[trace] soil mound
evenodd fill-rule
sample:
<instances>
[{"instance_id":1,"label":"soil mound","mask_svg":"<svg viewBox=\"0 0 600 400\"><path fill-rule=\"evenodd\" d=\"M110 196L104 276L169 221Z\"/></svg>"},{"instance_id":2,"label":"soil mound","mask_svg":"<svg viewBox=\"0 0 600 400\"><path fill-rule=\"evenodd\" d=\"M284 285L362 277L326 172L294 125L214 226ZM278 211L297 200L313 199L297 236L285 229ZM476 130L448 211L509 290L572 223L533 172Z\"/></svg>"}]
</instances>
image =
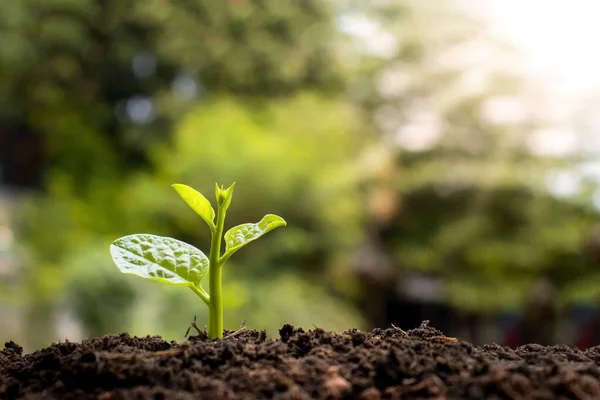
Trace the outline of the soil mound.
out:
<instances>
[{"instance_id":1,"label":"soil mound","mask_svg":"<svg viewBox=\"0 0 600 400\"><path fill-rule=\"evenodd\" d=\"M183 343L167 342L158 337L135 338L125 333L86 340L80 343L58 343L27 355L19 345L9 341L0 353L0 399L92 399L96 400L139 399L219 399L366 399L600 399L600 346L583 351L565 346L526 345L514 350L495 345L479 347L450 338L424 323L420 328L406 331L397 328L379 329L367 333L353 330L342 333L333 333L318 329L306 331L285 324L280 330L280 338L271 339L263 332L248 330L234 332L226 331L224 340L210 341L202 333Z\"/></svg>"}]
</instances>

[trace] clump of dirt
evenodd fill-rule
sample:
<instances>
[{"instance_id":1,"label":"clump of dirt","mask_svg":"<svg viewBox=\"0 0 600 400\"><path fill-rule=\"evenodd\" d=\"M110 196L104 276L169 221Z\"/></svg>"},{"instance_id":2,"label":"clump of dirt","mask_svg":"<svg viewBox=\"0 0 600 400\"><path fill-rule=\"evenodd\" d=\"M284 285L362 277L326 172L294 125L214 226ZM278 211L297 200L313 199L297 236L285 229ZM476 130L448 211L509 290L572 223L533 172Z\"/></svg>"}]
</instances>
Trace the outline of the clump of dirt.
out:
<instances>
[{"instance_id":1,"label":"clump of dirt","mask_svg":"<svg viewBox=\"0 0 600 400\"><path fill-rule=\"evenodd\" d=\"M87 340L80 343L57 343L31 354L25 354L19 345L9 341L0 353L0 399L79 399L110 400L141 399L222 399L354 399L367 400L392 399L600 399L600 346L583 351L565 346L526 345L514 350L496 345L477 347L465 342L450 338L424 323L417 329L405 331L398 328L378 329L368 333L352 330L339 334L318 329L306 331L285 324L280 331L280 338L269 339L265 332L250 330L236 332L226 331L224 340L209 340L202 333L183 343L167 342L158 337L135 338L125 333Z\"/></svg>"}]
</instances>

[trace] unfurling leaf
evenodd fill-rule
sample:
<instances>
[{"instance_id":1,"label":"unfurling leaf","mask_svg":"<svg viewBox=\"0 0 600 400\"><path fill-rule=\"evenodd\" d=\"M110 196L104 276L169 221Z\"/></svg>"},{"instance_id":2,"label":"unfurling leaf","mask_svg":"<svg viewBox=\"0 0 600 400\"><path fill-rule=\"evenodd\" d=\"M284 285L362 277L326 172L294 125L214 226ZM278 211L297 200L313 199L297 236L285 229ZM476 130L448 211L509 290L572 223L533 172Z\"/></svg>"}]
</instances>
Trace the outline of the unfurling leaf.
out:
<instances>
[{"instance_id":1,"label":"unfurling leaf","mask_svg":"<svg viewBox=\"0 0 600 400\"><path fill-rule=\"evenodd\" d=\"M225 189L224 186L219 187L216 183L215 189L215 193L217 201L218 208L223 211L226 211L229 207L231 203L233 191L236 183L234 182L229 188Z\"/></svg>"},{"instance_id":2,"label":"unfurling leaf","mask_svg":"<svg viewBox=\"0 0 600 400\"><path fill-rule=\"evenodd\" d=\"M186 203L202 218L203 218L212 230L214 227L215 212L209 200L205 198L202 194L189 186L182 184L173 184L172 186Z\"/></svg>"},{"instance_id":3,"label":"unfurling leaf","mask_svg":"<svg viewBox=\"0 0 600 400\"><path fill-rule=\"evenodd\" d=\"M225 254L229 256L250 242L259 238L268 232L278 227L285 226L286 222L284 219L276 215L270 214L262 218L261 222L255 223L249 223L236 226L227 231L225 235L226 249Z\"/></svg>"},{"instance_id":4,"label":"unfurling leaf","mask_svg":"<svg viewBox=\"0 0 600 400\"><path fill-rule=\"evenodd\" d=\"M136 275L148 279L175 285L190 286L194 285L200 288L200 282L208 272L209 261L203 252L188 244L175 239L148 234L135 234L120 238L113 242L110 247L111 257L121 272Z\"/></svg>"}]
</instances>

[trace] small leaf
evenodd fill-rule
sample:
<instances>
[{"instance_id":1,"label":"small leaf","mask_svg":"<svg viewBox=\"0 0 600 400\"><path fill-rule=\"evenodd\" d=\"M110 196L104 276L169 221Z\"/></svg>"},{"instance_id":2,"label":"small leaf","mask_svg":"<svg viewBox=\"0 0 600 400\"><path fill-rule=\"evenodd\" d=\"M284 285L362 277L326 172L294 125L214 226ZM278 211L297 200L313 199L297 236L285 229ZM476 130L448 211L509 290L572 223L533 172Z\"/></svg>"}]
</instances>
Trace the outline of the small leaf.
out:
<instances>
[{"instance_id":1,"label":"small leaf","mask_svg":"<svg viewBox=\"0 0 600 400\"><path fill-rule=\"evenodd\" d=\"M174 285L181 285L188 286L195 285L199 287L201 281L207 273L209 268L209 261L203 252L184 242L175 239L147 234L136 234L119 238L110 245L110 251L114 262L122 273L137 275L144 278Z\"/></svg>"},{"instance_id":2,"label":"small leaf","mask_svg":"<svg viewBox=\"0 0 600 400\"><path fill-rule=\"evenodd\" d=\"M269 214L262 218L261 222L255 223L251 223L239 225L228 230L225 235L226 247L226 254L230 255L248 243L257 239L268 232L278 227L287 225L286 224L285 220L277 215Z\"/></svg>"},{"instance_id":3,"label":"small leaf","mask_svg":"<svg viewBox=\"0 0 600 400\"><path fill-rule=\"evenodd\" d=\"M215 212L209 200L205 198L202 194L189 186L182 184L173 184L172 186L187 204L199 215L204 219L211 229L214 227Z\"/></svg>"}]
</instances>

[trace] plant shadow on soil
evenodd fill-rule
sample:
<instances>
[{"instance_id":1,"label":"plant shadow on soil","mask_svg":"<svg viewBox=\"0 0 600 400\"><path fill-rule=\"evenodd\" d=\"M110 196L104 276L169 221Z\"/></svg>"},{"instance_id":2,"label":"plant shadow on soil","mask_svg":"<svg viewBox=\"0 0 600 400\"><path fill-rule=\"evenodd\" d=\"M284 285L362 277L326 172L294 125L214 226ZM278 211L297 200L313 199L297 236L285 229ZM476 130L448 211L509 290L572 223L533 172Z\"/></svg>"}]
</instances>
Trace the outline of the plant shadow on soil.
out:
<instances>
[{"instance_id":1,"label":"plant shadow on soil","mask_svg":"<svg viewBox=\"0 0 600 400\"><path fill-rule=\"evenodd\" d=\"M398 328L378 329L366 333L355 330L337 333L317 329L306 332L288 325L283 326L277 339L269 339L264 331L245 330L238 332L226 331L224 340L210 340L202 333L182 343L167 342L158 337L135 338L125 333L86 340L81 343L61 342L25 356L19 345L9 341L0 353L0 399L89 399L102 400L135 399L363 399L600 399L600 346L584 350L563 346L526 345L514 350L496 345L477 346L445 336L425 322L418 328L406 332Z\"/></svg>"}]
</instances>

